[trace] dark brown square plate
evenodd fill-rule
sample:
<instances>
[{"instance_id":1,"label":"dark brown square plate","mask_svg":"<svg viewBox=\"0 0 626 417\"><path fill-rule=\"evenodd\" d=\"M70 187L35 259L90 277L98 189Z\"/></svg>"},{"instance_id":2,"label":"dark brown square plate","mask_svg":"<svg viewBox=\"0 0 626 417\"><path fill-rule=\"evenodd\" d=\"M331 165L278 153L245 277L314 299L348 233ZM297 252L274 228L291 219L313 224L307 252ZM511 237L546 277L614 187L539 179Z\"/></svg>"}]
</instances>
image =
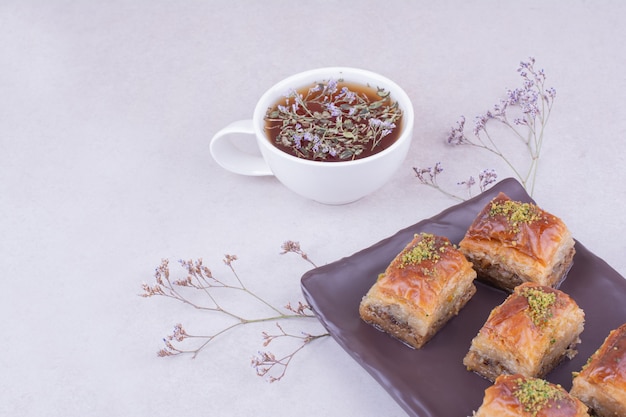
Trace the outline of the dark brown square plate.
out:
<instances>
[{"instance_id":1,"label":"dark brown square plate","mask_svg":"<svg viewBox=\"0 0 626 417\"><path fill-rule=\"evenodd\" d=\"M458 243L479 211L501 191L512 199L527 202L533 201L516 180L507 178L480 195L409 227L382 241L353 255L307 272L301 282L304 295L322 323L338 343L379 382L410 416L435 417L470 416L481 404L484 392L490 382L466 370L462 362L471 342L492 309L506 298L506 293L477 282L478 291L461 312L454 318L427 344L421 350L415 350L366 324L359 317L358 308L361 299L390 262L419 231L446 236L454 243ZM560 384L568 390L571 386L571 373L580 369L587 359L600 345L611 330L626 322L626 280L605 262L593 254L577 241L574 263L560 289L570 295L586 313L586 323L576 358L563 362L545 378L549 381Z\"/></svg>"}]
</instances>

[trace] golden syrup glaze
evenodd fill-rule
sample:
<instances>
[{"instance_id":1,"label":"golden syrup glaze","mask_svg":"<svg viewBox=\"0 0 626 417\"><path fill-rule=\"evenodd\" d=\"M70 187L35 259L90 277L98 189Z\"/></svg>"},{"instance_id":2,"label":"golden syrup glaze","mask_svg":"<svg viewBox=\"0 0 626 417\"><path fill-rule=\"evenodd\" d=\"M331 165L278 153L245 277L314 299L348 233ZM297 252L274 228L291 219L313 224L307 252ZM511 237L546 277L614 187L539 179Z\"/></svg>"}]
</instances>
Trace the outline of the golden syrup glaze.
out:
<instances>
[{"instance_id":1,"label":"golden syrup glaze","mask_svg":"<svg viewBox=\"0 0 626 417\"><path fill-rule=\"evenodd\" d=\"M569 306L572 301L567 295L560 291L549 287L531 283L524 283L517 287L514 292L500 305L494 308L480 331L491 339L506 343L507 348L514 348L519 351L527 351L529 356L532 353L541 354L532 348L540 343L545 343L545 339L550 335L559 315ZM548 294L555 294L555 301L547 307L545 314L545 321L539 324L535 324L533 313L527 297L523 294L527 289L539 290Z\"/></svg>"},{"instance_id":2,"label":"golden syrup glaze","mask_svg":"<svg viewBox=\"0 0 626 417\"><path fill-rule=\"evenodd\" d=\"M508 196L501 192L483 208L466 233L466 237L475 240L491 240L500 242L505 245L514 247L519 251L535 259L545 265L548 259L552 257L556 251L560 240L566 227L562 220L531 203L524 203L512 201Z\"/></svg>"},{"instance_id":3,"label":"golden syrup glaze","mask_svg":"<svg viewBox=\"0 0 626 417\"><path fill-rule=\"evenodd\" d=\"M572 397L559 385L548 383L542 380L525 377L519 374L513 375L503 375L498 377L493 385L486 390L483 405L489 411L488 415L507 415L542 417L568 417L577 416L586 409L579 401Z\"/></svg>"},{"instance_id":4,"label":"golden syrup glaze","mask_svg":"<svg viewBox=\"0 0 626 417\"><path fill-rule=\"evenodd\" d=\"M414 238L390 264L384 273L380 277L378 281L379 290L393 297L403 298L427 313L432 313L438 303L440 294L451 276L456 275L464 269L470 269L471 265L464 256L447 238L424 233L415 234ZM420 255L417 262L406 261L416 257L409 255L415 248L419 248ZM424 247L430 247L432 251L432 256L425 255L423 251ZM428 245L424 245L425 239L429 241Z\"/></svg>"},{"instance_id":5,"label":"golden syrup glaze","mask_svg":"<svg viewBox=\"0 0 626 417\"><path fill-rule=\"evenodd\" d=\"M587 378L591 381L597 383L605 383L607 382L619 385L626 390L626 324L624 324L616 329L611 331L601 347L592 356L590 360L581 373L585 373Z\"/></svg>"}]
</instances>

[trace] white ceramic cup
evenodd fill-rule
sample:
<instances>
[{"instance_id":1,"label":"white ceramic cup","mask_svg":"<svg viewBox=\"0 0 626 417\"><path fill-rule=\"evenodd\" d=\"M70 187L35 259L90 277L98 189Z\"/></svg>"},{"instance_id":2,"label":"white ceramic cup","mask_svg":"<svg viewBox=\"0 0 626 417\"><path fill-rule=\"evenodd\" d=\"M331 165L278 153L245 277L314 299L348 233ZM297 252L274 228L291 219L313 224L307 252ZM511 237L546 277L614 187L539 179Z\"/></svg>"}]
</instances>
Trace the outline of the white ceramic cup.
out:
<instances>
[{"instance_id":1,"label":"white ceramic cup","mask_svg":"<svg viewBox=\"0 0 626 417\"><path fill-rule=\"evenodd\" d=\"M312 70L297 74L280 81L264 93L257 103L251 120L242 120L234 122L217 132L210 142L211 155L220 166L234 173L253 176L273 175L288 188L301 196L326 204L346 204L360 199L383 186L392 176L403 162L410 146L414 122L413 106L406 92L394 82L378 74L366 70L344 67L331 67ZM402 110L401 133L392 145L376 154L360 159L338 162L313 161L293 156L275 147L270 141L264 131L265 123L264 118L268 108L276 104L291 89L296 89L331 79L342 79L347 82L369 85L386 89ZM231 140L235 134L248 134L255 137L261 155L255 155L244 151Z\"/></svg>"}]
</instances>

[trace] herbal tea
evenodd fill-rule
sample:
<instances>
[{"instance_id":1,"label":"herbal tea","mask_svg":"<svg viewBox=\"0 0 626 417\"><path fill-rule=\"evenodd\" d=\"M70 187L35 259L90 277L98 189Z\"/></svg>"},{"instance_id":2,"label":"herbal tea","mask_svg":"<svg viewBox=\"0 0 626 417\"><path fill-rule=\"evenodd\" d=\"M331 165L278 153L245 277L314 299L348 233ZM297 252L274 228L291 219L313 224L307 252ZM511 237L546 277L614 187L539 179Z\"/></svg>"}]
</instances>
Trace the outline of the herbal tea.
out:
<instances>
[{"instance_id":1,"label":"herbal tea","mask_svg":"<svg viewBox=\"0 0 626 417\"><path fill-rule=\"evenodd\" d=\"M338 162L366 158L387 148L397 140L401 130L402 111L386 90L340 80L329 80L298 89L291 89L284 98L268 109L265 118L265 130L271 143L281 150L297 157L317 161Z\"/></svg>"}]
</instances>

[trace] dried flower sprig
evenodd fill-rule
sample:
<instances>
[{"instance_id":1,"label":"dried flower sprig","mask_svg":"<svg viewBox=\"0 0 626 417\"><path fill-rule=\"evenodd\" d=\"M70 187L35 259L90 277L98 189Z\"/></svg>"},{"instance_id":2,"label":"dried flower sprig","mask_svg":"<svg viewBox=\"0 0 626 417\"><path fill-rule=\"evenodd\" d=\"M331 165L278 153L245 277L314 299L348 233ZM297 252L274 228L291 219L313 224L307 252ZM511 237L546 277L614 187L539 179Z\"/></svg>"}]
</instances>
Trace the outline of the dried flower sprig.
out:
<instances>
[{"instance_id":1,"label":"dried flower sprig","mask_svg":"<svg viewBox=\"0 0 626 417\"><path fill-rule=\"evenodd\" d=\"M535 69L535 59L531 56L527 62L522 61L517 70L523 81L522 87L507 91L506 98L502 100L489 111L476 117L473 132L474 140L467 137L464 132L465 117L461 117L456 127L452 128L447 140L450 145L468 145L484 149L500 157L510 168L521 183L532 195L536 178L537 166L543 144L545 127L549 119L556 94L556 89L545 86L546 76L543 69ZM516 167L499 148L487 129L488 123L494 121L507 127L525 146L530 157L530 161L526 170ZM507 112L512 107L517 107L520 111L519 117L510 118Z\"/></svg>"},{"instance_id":2,"label":"dried flower sprig","mask_svg":"<svg viewBox=\"0 0 626 417\"><path fill-rule=\"evenodd\" d=\"M457 185L462 186L466 189L467 197L462 196L448 191L439 185L437 181L437 178L444 170L440 162L437 162L434 167L420 168L414 167L413 169L417 177L421 183L436 189L448 196L456 200L463 201L473 196L474 185L478 185L479 192L482 192L488 189L490 185L497 181L497 173L492 169L483 169L478 175L478 184L473 176L471 176L466 180L458 182Z\"/></svg>"},{"instance_id":3,"label":"dried flower sprig","mask_svg":"<svg viewBox=\"0 0 626 417\"><path fill-rule=\"evenodd\" d=\"M279 334L270 334L266 332L262 333L264 341L263 346L266 347L274 340L282 338L291 338L300 340L300 345L290 353L278 359L273 353L265 351L260 351L257 356L252 357L251 361L251 365L256 369L257 375L265 378L270 382L275 382L284 377L288 366L295 355L308 344L313 341L322 337L328 336L328 334L313 335L302 331L299 335L286 332L280 324L276 322L276 325L279 330Z\"/></svg>"},{"instance_id":4,"label":"dried flower sprig","mask_svg":"<svg viewBox=\"0 0 626 417\"><path fill-rule=\"evenodd\" d=\"M281 254L292 253L298 254L303 259L311 264L312 266L317 267L317 266L308 256L301 248L299 242L289 241L284 242L281 247L282 250Z\"/></svg>"},{"instance_id":5,"label":"dried flower sprig","mask_svg":"<svg viewBox=\"0 0 626 417\"><path fill-rule=\"evenodd\" d=\"M280 104L268 109L265 118L267 131L272 133L275 145L281 149L298 157L314 160L329 161L346 161L356 159L377 152L382 140L393 132L403 113L397 103L391 99L389 92L381 88L372 89L375 93L375 97L371 97L363 92L357 92L341 80L331 80L314 83L310 88L300 90L290 89L285 96L285 104Z\"/></svg>"},{"instance_id":6,"label":"dried flower sprig","mask_svg":"<svg viewBox=\"0 0 626 417\"><path fill-rule=\"evenodd\" d=\"M183 279L171 279L169 260L164 259L155 270L154 278L155 284L142 283L142 297L160 296L176 300L197 309L221 315L231 319L233 323L223 327L219 330L205 335L191 334L179 323L175 325L172 333L163 338L164 347L157 352L158 357L164 357L188 354L195 358L211 341L243 325L291 319L312 319L316 318L308 304L299 301L295 307L290 303L281 308L275 306L246 287L232 264L237 260L237 255L225 255L223 262L231 271L234 277L234 283L216 277L209 268L204 265L202 259L191 261L180 260L179 265L188 272ZM294 350L278 360L271 352L263 352L257 361L253 360L253 365L256 363L257 375L264 376L271 382L279 381L284 375L291 360L304 346L317 339L328 336L328 333L294 335L284 331L280 325L276 323L282 334L272 335L263 331L264 347L277 338L295 338L302 343ZM273 313L258 317L246 317L222 306L217 294L218 290L241 293L269 309ZM287 241L282 244L282 254L294 252L315 267L315 264L301 248L298 242ZM205 297L204 303L197 302L195 296L188 296L186 291L190 289ZM190 340L199 340L200 342L191 348L182 347ZM271 373L276 368L280 368L280 372L277 376Z\"/></svg>"},{"instance_id":7,"label":"dried flower sprig","mask_svg":"<svg viewBox=\"0 0 626 417\"><path fill-rule=\"evenodd\" d=\"M499 157L511 170L514 175L532 197L534 190L538 164L544 140L544 131L550 117L556 93L556 89L545 86L546 76L544 70L535 68L535 59L531 57L526 61L521 61L517 71L523 80L522 87L506 91L506 97L497 104L490 110L476 117L473 130L473 138L469 138L465 133L465 124L466 120L463 115L451 129L446 141L451 146L467 145L485 150ZM505 127L516 138L522 142L528 154L527 166L521 167L513 163L500 147L487 128L490 123L496 123ZM422 173L428 173L429 168L425 169L415 168L416 173L422 172L418 177L423 184L430 185L449 195L432 178L424 177ZM483 170L484 181L479 178L479 182L489 184L495 181L495 172L491 170ZM470 176L470 180L457 183L470 188L476 182ZM517 116L510 116L509 111L516 111Z\"/></svg>"}]
</instances>

